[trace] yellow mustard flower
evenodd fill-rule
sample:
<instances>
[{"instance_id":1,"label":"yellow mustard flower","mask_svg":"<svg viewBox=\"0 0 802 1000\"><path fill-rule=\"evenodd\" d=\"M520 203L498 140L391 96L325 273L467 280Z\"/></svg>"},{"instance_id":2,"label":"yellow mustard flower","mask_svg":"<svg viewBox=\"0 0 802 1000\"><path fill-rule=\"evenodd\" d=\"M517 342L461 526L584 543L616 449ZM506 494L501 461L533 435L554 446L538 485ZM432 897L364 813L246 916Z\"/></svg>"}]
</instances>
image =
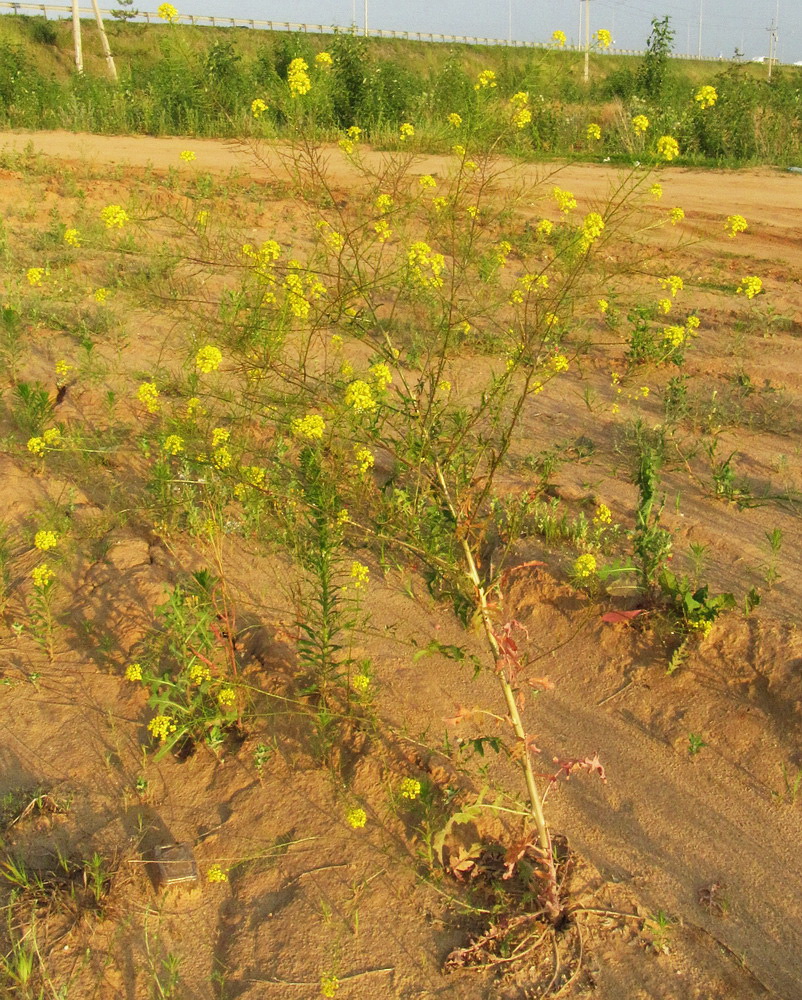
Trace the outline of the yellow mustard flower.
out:
<instances>
[{"instance_id":1,"label":"yellow mustard flower","mask_svg":"<svg viewBox=\"0 0 802 1000\"><path fill-rule=\"evenodd\" d=\"M110 204L102 209L100 213L100 217L107 229L122 229L130 220L128 214L124 208L117 204Z\"/></svg>"},{"instance_id":2,"label":"yellow mustard flower","mask_svg":"<svg viewBox=\"0 0 802 1000\"><path fill-rule=\"evenodd\" d=\"M218 370L223 360L222 352L216 346L210 345L205 345L199 349L196 355L195 362L197 371L204 374L209 374Z\"/></svg>"},{"instance_id":3,"label":"yellow mustard flower","mask_svg":"<svg viewBox=\"0 0 802 1000\"><path fill-rule=\"evenodd\" d=\"M637 135L642 135L648 130L650 123L648 117L642 114L638 114L631 119L631 122L633 129Z\"/></svg>"},{"instance_id":4,"label":"yellow mustard flower","mask_svg":"<svg viewBox=\"0 0 802 1000\"><path fill-rule=\"evenodd\" d=\"M674 206L669 211L669 218L672 225L675 225L682 221L685 217L685 212L680 206Z\"/></svg>"},{"instance_id":5,"label":"yellow mustard flower","mask_svg":"<svg viewBox=\"0 0 802 1000\"><path fill-rule=\"evenodd\" d=\"M125 679L131 682L141 681L143 676L141 664L138 661L127 666L125 672Z\"/></svg>"},{"instance_id":6,"label":"yellow mustard flower","mask_svg":"<svg viewBox=\"0 0 802 1000\"><path fill-rule=\"evenodd\" d=\"M291 97L295 98L306 95L311 89L311 80L308 74L308 65L304 59L299 57L292 60L289 65L287 71L287 80L290 91Z\"/></svg>"},{"instance_id":7,"label":"yellow mustard flower","mask_svg":"<svg viewBox=\"0 0 802 1000\"><path fill-rule=\"evenodd\" d=\"M64 233L64 242L68 245L75 248L79 248L82 243L79 231L75 228L67 228Z\"/></svg>"},{"instance_id":8,"label":"yellow mustard flower","mask_svg":"<svg viewBox=\"0 0 802 1000\"><path fill-rule=\"evenodd\" d=\"M567 41L567 37L564 31L558 29L553 32L551 38L552 43L557 47L564 47Z\"/></svg>"},{"instance_id":9,"label":"yellow mustard flower","mask_svg":"<svg viewBox=\"0 0 802 1000\"><path fill-rule=\"evenodd\" d=\"M462 126L463 120L461 116L457 112L452 112L447 116L447 120L451 126L455 128L459 128Z\"/></svg>"},{"instance_id":10,"label":"yellow mustard flower","mask_svg":"<svg viewBox=\"0 0 802 1000\"><path fill-rule=\"evenodd\" d=\"M228 873L218 864L212 864L207 870L206 876L208 881L212 883L228 882Z\"/></svg>"},{"instance_id":11,"label":"yellow mustard flower","mask_svg":"<svg viewBox=\"0 0 802 1000\"><path fill-rule=\"evenodd\" d=\"M401 124L399 131L399 137L401 141L403 141L414 136L415 132L414 126L410 122L405 122Z\"/></svg>"},{"instance_id":12,"label":"yellow mustard flower","mask_svg":"<svg viewBox=\"0 0 802 1000\"><path fill-rule=\"evenodd\" d=\"M352 829L360 829L366 826L367 816L365 810L361 808L351 808L346 814L346 822Z\"/></svg>"},{"instance_id":13,"label":"yellow mustard flower","mask_svg":"<svg viewBox=\"0 0 802 1000\"><path fill-rule=\"evenodd\" d=\"M190 150L184 150L180 152L179 157L183 162L191 162L196 159L196 155L194 151Z\"/></svg>"},{"instance_id":14,"label":"yellow mustard flower","mask_svg":"<svg viewBox=\"0 0 802 1000\"><path fill-rule=\"evenodd\" d=\"M50 566L46 562L40 564L32 569L31 574L33 585L36 589L41 591L47 589L54 579L54 574Z\"/></svg>"},{"instance_id":15,"label":"yellow mustard flower","mask_svg":"<svg viewBox=\"0 0 802 1000\"><path fill-rule=\"evenodd\" d=\"M657 141L656 147L659 155L668 161L670 161L678 157L680 153L679 145L676 139L667 135L660 137Z\"/></svg>"},{"instance_id":16,"label":"yellow mustard flower","mask_svg":"<svg viewBox=\"0 0 802 1000\"><path fill-rule=\"evenodd\" d=\"M267 103L261 98L256 98L251 103L251 111L252 115L255 119L259 119L268 109Z\"/></svg>"},{"instance_id":17,"label":"yellow mustard flower","mask_svg":"<svg viewBox=\"0 0 802 1000\"><path fill-rule=\"evenodd\" d=\"M747 230L748 224L745 218L739 214L728 216L724 227L727 233L730 238L735 238L736 234Z\"/></svg>"},{"instance_id":18,"label":"yellow mustard flower","mask_svg":"<svg viewBox=\"0 0 802 1000\"><path fill-rule=\"evenodd\" d=\"M363 588L369 583L369 568L358 561L353 561L351 565L349 574L351 582L351 586L356 590Z\"/></svg>"},{"instance_id":19,"label":"yellow mustard flower","mask_svg":"<svg viewBox=\"0 0 802 1000\"><path fill-rule=\"evenodd\" d=\"M761 278L754 276L747 276L742 279L737 291L738 294L744 294L746 298L751 299L758 295L762 292L763 286Z\"/></svg>"},{"instance_id":20,"label":"yellow mustard flower","mask_svg":"<svg viewBox=\"0 0 802 1000\"><path fill-rule=\"evenodd\" d=\"M44 277L46 273L45 269L43 268L32 267L27 270L26 277L29 284L33 287L37 287L41 286Z\"/></svg>"},{"instance_id":21,"label":"yellow mustard flower","mask_svg":"<svg viewBox=\"0 0 802 1000\"><path fill-rule=\"evenodd\" d=\"M301 437L311 440L318 440L322 439L325 428L325 421L319 414L309 414L308 415L294 419L291 426L292 434L297 437Z\"/></svg>"},{"instance_id":22,"label":"yellow mustard flower","mask_svg":"<svg viewBox=\"0 0 802 1000\"><path fill-rule=\"evenodd\" d=\"M333 65L333 59L330 53L326 51L320 51L315 57L315 62L318 67L325 69L330 69Z\"/></svg>"},{"instance_id":23,"label":"yellow mustard flower","mask_svg":"<svg viewBox=\"0 0 802 1000\"><path fill-rule=\"evenodd\" d=\"M602 134L600 125L597 123L589 123L586 129L586 136L589 141L600 141Z\"/></svg>"},{"instance_id":24,"label":"yellow mustard flower","mask_svg":"<svg viewBox=\"0 0 802 1000\"><path fill-rule=\"evenodd\" d=\"M573 574L577 579L582 580L588 579L596 573L597 567L597 561L594 555L587 553L578 557L573 564Z\"/></svg>"},{"instance_id":25,"label":"yellow mustard flower","mask_svg":"<svg viewBox=\"0 0 802 1000\"><path fill-rule=\"evenodd\" d=\"M496 88L497 86L496 75L494 71L488 69L480 72L477 82L474 86L474 90L478 91L480 90Z\"/></svg>"},{"instance_id":26,"label":"yellow mustard flower","mask_svg":"<svg viewBox=\"0 0 802 1000\"><path fill-rule=\"evenodd\" d=\"M703 85L696 93L694 99L703 110L713 106L718 101L718 95L716 89L710 85Z\"/></svg>"},{"instance_id":27,"label":"yellow mustard flower","mask_svg":"<svg viewBox=\"0 0 802 1000\"><path fill-rule=\"evenodd\" d=\"M594 40L597 46L602 49L608 49L612 43L612 33L607 29L602 28L597 30L594 34Z\"/></svg>"},{"instance_id":28,"label":"yellow mustard flower","mask_svg":"<svg viewBox=\"0 0 802 1000\"><path fill-rule=\"evenodd\" d=\"M35 533L34 542L34 546L41 551L47 551L57 547L59 543L60 537L57 532L50 530L41 530Z\"/></svg>"},{"instance_id":29,"label":"yellow mustard flower","mask_svg":"<svg viewBox=\"0 0 802 1000\"><path fill-rule=\"evenodd\" d=\"M422 790L421 782L419 780L407 777L402 780L399 787L400 797L413 801L419 798Z\"/></svg>"},{"instance_id":30,"label":"yellow mustard flower","mask_svg":"<svg viewBox=\"0 0 802 1000\"><path fill-rule=\"evenodd\" d=\"M157 9L157 13L160 18L167 21L172 24L176 22L179 16L178 10L171 3L161 3Z\"/></svg>"},{"instance_id":31,"label":"yellow mustard flower","mask_svg":"<svg viewBox=\"0 0 802 1000\"><path fill-rule=\"evenodd\" d=\"M142 382L137 390L137 398L139 402L143 404L149 413L156 413L160 410L159 395L159 391L154 382Z\"/></svg>"},{"instance_id":32,"label":"yellow mustard flower","mask_svg":"<svg viewBox=\"0 0 802 1000\"><path fill-rule=\"evenodd\" d=\"M562 213L567 214L578 206L576 199L572 193L562 189L555 185L552 189L552 195L556 201L559 209Z\"/></svg>"}]
</instances>

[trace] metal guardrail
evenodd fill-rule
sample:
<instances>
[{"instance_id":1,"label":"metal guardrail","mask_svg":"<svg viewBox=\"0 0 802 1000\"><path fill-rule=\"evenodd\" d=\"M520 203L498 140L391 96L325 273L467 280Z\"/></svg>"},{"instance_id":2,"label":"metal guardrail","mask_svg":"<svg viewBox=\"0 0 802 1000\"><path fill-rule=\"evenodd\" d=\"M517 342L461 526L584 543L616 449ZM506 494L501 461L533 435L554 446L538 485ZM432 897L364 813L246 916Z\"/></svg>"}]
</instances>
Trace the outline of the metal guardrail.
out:
<instances>
[{"instance_id":1,"label":"metal guardrail","mask_svg":"<svg viewBox=\"0 0 802 1000\"><path fill-rule=\"evenodd\" d=\"M209 25L215 27L236 27L266 30L323 34L332 34L343 28L326 25L205 15L179 14L177 18L179 22L191 25ZM547 43L462 35L369 28L369 37L443 43L453 43L521 48L548 48ZM18 14L31 12L48 17L48 12L52 12L58 19L70 15L72 9L70 5L0 2L0 8ZM148 23L165 23L155 12L143 11L130 20ZM610 48L601 54L642 56L645 50ZM701 59L705 61L722 61L722 57L702 57L672 53L673 57L685 59ZM79 7L79 16L94 17L93 10ZM113 18L112 10L102 8L100 12L104 18ZM565 49L572 51L584 51L582 46L566 45Z\"/></svg>"}]
</instances>

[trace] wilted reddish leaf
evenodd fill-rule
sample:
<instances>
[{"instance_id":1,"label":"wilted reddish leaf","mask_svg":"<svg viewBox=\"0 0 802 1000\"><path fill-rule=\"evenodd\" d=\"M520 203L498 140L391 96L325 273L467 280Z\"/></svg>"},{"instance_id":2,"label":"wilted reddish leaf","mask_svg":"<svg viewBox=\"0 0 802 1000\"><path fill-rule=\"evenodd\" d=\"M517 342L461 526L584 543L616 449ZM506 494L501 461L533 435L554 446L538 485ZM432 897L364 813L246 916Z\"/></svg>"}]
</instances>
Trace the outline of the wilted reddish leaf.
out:
<instances>
[{"instance_id":1,"label":"wilted reddish leaf","mask_svg":"<svg viewBox=\"0 0 802 1000\"><path fill-rule=\"evenodd\" d=\"M611 611L606 613L601 616L601 621L608 623L618 623L632 620L639 615L643 613L645 609L637 609L628 611Z\"/></svg>"}]
</instances>

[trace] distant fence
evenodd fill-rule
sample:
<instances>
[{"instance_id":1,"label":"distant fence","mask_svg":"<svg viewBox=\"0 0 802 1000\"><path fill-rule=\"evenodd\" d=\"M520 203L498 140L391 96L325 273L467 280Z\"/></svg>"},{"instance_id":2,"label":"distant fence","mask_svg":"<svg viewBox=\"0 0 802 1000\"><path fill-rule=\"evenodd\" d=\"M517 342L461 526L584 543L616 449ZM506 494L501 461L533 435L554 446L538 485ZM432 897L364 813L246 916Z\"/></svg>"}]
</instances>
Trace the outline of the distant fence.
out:
<instances>
[{"instance_id":1,"label":"distant fence","mask_svg":"<svg viewBox=\"0 0 802 1000\"><path fill-rule=\"evenodd\" d=\"M332 34L337 30L336 26L208 15L179 14L177 20L190 25L209 25L215 27L233 27L317 34ZM547 48L547 43L472 36L369 28L369 37L443 43L451 43L522 48ZM0 9L19 14L40 14L47 18L50 12L60 19L71 15L71 5L0 2ZM141 11L134 20L149 23L165 23L155 12ZM643 50L609 48L605 53L619 55L644 55ZM89 18L94 16L92 9L79 7L79 15ZM105 18L112 18L112 10L101 9L101 15ZM695 59L700 57L672 53L676 58ZM567 50L584 51L582 46L566 45ZM724 57L701 57L704 61L718 61Z\"/></svg>"}]
</instances>

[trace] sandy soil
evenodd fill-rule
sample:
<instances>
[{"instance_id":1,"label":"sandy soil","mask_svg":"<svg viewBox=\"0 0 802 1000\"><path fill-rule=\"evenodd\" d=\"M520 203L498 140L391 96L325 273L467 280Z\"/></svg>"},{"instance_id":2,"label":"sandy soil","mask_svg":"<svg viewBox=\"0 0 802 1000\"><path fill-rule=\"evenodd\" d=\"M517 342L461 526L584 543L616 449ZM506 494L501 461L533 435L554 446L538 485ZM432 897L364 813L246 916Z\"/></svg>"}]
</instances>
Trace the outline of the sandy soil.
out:
<instances>
[{"instance_id":1,"label":"sandy soil","mask_svg":"<svg viewBox=\"0 0 802 1000\"><path fill-rule=\"evenodd\" d=\"M35 510L71 497L75 518L103 542L76 555L70 636L53 664L4 617L0 666L4 720L0 793L39 786L70 805L63 813L24 819L6 839L13 846L46 852L54 840L67 852L105 851L119 860L106 919L53 926L43 943L55 984L71 983L69 997L146 997L153 972L171 954L180 956L180 998L318 997L320 974L336 967L342 998L471 998L520 995L478 973L442 974L443 957L463 939L441 890L417 876L419 840L387 807L386 764L438 781L451 766L442 753L443 722L458 704L495 703L493 684L440 657L411 658L412 642L473 643L417 580L405 592L392 572L371 591L372 632L364 641L378 678L378 712L393 738L354 755L353 789L371 807L365 831L348 829L336 780L317 764L298 729L281 716L260 720L237 753L142 764L143 702L121 676L121 666L169 584L208 557L184 538L167 543L145 528L102 526L107 498L90 482L32 474L23 454L0 455L0 498L11 530L23 530ZM679 511L668 500L666 518L679 553L692 541L706 544L706 577L714 589L764 588L764 603L749 619L734 613L720 620L672 677L665 672L672 639L649 630L601 623L604 608L559 581L570 559L533 538L518 542L516 556L548 564L518 574L507 601L530 635L529 647L554 685L530 710L544 758L598 752L607 767L607 785L576 778L552 794L551 821L578 853L577 898L588 908L671 917L664 940L638 920L585 914L585 970L563 996L593 995L605 1000L741 1000L802 998L802 792L794 802L783 777L802 773L802 660L799 502L773 501L745 509L712 496L699 458L666 469L666 494L683 494ZM710 172L662 169L663 205L682 205L691 236L720 228L722 237L683 249L686 270L700 280L760 273L779 322L734 341L735 310L709 292L702 336L686 365L703 399L724 397L735 373L747 372L758 391L724 425L723 438L756 493L802 490L802 177L773 169ZM142 183L146 166L158 180L189 146L202 170L266 179L281 168L280 158L259 167L245 148L214 141L38 133L0 135L0 154L32 148L52 159L52 175L28 175L18 159L3 170L0 204L7 227L20 225L19 205L39 197L41 214L78 196L58 193L65 173L73 172L90 202L101 205ZM615 463L616 429L607 411L584 409L568 391L543 400L527 418L521 440L593 438L597 451L556 474L556 493L570 503L601 497L621 520L631 521L636 493ZM250 682L277 694L293 679L280 590L288 567L232 536L225 556L232 589L263 628L246 670ZM157 843L190 840L201 864L237 862L229 883L158 892L141 861ZM585 211L617 184L619 172L602 166L562 167L558 183L575 191ZM169 348L170 331L143 325L134 367ZM32 374L46 370L58 336L44 326L32 334ZM79 420L100 406L105 384L65 402L64 419ZM765 587L766 531L783 530L778 582ZM724 235L721 218L737 211L751 226L735 243ZM253 765L253 750L270 738L281 747L259 771ZM337 182L348 197L354 177L334 150ZM446 171L446 160L426 155L414 167L420 174ZM600 366L586 375L599 394L608 391L608 373ZM656 423L662 411L653 391L642 413ZM266 231L277 209L267 206L253 233ZM688 754L688 734L704 735L701 753ZM20 583L30 558L21 552L14 582ZM504 766L492 765L491 780L506 780Z\"/></svg>"}]
</instances>

